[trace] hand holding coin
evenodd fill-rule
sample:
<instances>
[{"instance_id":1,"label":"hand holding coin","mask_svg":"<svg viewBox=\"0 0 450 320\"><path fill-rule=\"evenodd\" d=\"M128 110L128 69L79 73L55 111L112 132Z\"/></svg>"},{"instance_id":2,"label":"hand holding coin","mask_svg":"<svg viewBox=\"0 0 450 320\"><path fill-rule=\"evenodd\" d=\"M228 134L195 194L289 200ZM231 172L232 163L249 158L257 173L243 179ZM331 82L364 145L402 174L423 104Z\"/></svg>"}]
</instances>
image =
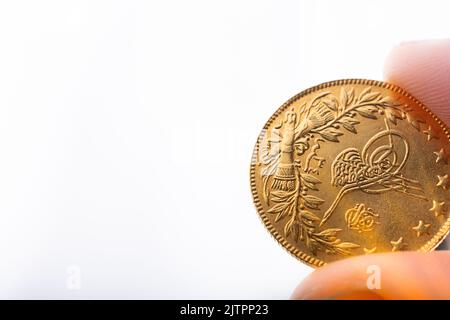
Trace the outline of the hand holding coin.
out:
<instances>
[{"instance_id":1,"label":"hand holding coin","mask_svg":"<svg viewBox=\"0 0 450 320\"><path fill-rule=\"evenodd\" d=\"M405 252L377 253L352 257L329 263L316 270L297 287L292 295L294 299L450 299L450 253L443 251L425 253L408 251L418 249L405 247L405 236L391 242L392 247ZM392 135L393 126L387 122L386 127L378 126L379 132L392 132L381 145L382 133L378 133L380 141L375 141L372 150L367 149L365 154L357 148L349 148L336 156L331 176L334 186L339 186L341 191L340 201L345 203L345 197L354 192L364 191L375 192L385 189L384 198L388 192L404 198L403 202L406 209L413 202L421 206L422 197L433 202L431 207L436 215L426 218L432 222L433 217L439 222L444 213L440 208L442 202L429 198L426 193L426 182L417 180L420 174L409 176L403 173L405 165L401 160L413 152L411 146L414 142L405 143L405 137L400 131ZM444 122L450 125L450 40L417 42L403 44L393 50L387 60L385 74L387 81L404 89L418 99ZM380 213L358 202L343 215L337 217L334 212L341 203L329 205L328 210L322 218L323 225L329 222L348 224L348 235L356 241L364 233L370 234L374 228L380 228ZM411 247L416 239L424 239L432 225L420 216L421 221L412 230L408 243ZM279 178L278 189L288 193L295 189L295 184L290 183L290 169L285 165L278 173ZM380 278L377 288L369 288L368 279L374 269ZM434 154L437 162L447 162L446 154L437 149ZM312 120L319 124L326 119L326 113L318 111L319 116ZM446 190L446 182L442 176L436 184ZM359 251L359 247L346 245L345 251ZM383 243L379 238L374 236L373 241ZM312 264L321 261L311 260ZM350 175L358 171L359 175ZM430 165L430 173L434 170ZM328 257L324 254L318 257Z\"/></svg>"}]
</instances>

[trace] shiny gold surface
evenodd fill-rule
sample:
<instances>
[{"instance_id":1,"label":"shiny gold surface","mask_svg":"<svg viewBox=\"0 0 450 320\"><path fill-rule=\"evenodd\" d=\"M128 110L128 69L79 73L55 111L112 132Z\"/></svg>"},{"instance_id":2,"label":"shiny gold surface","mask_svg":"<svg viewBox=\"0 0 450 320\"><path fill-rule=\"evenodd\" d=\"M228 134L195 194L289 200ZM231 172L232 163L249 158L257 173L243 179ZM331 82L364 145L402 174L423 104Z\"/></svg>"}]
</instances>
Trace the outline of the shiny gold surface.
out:
<instances>
[{"instance_id":1,"label":"shiny gold surface","mask_svg":"<svg viewBox=\"0 0 450 320\"><path fill-rule=\"evenodd\" d=\"M308 264L315 267L349 256L401 250L431 251L444 239L449 230L450 224L449 212L450 208L449 133L447 126L416 99L403 90L390 84L376 81L355 79L330 82L306 90L292 98L279 108L266 124L259 137L253 153L250 173L251 187L256 208L268 230L289 252Z\"/></svg>"}]
</instances>

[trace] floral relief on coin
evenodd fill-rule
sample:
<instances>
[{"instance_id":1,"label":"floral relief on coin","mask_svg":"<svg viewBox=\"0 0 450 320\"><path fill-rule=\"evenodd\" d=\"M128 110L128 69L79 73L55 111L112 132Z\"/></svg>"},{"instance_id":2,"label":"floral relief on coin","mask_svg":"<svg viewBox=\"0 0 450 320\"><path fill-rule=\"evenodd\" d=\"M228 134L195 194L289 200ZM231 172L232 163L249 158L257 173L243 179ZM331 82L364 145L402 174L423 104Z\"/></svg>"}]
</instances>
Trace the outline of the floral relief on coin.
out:
<instances>
[{"instance_id":1,"label":"floral relief on coin","mask_svg":"<svg viewBox=\"0 0 450 320\"><path fill-rule=\"evenodd\" d=\"M429 251L435 248L448 232L450 224L446 205L449 200L448 188L449 184L447 153L449 140L447 127L421 103L401 89L390 84L368 80L341 80L323 84L305 91L290 99L270 118L260 135L254 151L251 167L251 184L255 205L265 225L280 243L299 259L313 266L318 266L348 256L378 252L409 250Z\"/></svg>"}]
</instances>

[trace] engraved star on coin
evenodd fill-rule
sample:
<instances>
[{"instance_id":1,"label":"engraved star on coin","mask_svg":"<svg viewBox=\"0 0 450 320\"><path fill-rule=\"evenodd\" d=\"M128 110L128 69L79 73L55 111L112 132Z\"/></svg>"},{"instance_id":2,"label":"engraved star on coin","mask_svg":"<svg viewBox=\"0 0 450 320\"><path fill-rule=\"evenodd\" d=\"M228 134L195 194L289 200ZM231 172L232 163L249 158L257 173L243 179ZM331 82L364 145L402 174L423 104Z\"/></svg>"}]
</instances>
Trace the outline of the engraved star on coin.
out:
<instances>
[{"instance_id":1,"label":"engraved star on coin","mask_svg":"<svg viewBox=\"0 0 450 320\"><path fill-rule=\"evenodd\" d=\"M408 120L417 131L421 131L420 124L423 123L423 120L419 119L415 119L411 114L407 114L407 116L406 116Z\"/></svg>"},{"instance_id":2,"label":"engraved star on coin","mask_svg":"<svg viewBox=\"0 0 450 320\"><path fill-rule=\"evenodd\" d=\"M428 234L428 230L431 225L432 224L427 224L420 220L418 225L412 228L416 233L417 237L419 237L424 234Z\"/></svg>"},{"instance_id":3,"label":"engraved star on coin","mask_svg":"<svg viewBox=\"0 0 450 320\"><path fill-rule=\"evenodd\" d=\"M442 147L438 152L433 152L436 156L436 163L441 163L448 164L448 155Z\"/></svg>"},{"instance_id":4,"label":"engraved star on coin","mask_svg":"<svg viewBox=\"0 0 450 320\"><path fill-rule=\"evenodd\" d=\"M433 138L436 139L437 139L437 135L436 134L431 127L430 125L428 128L428 129L423 131L423 133L427 135L427 141L431 141Z\"/></svg>"},{"instance_id":5,"label":"engraved star on coin","mask_svg":"<svg viewBox=\"0 0 450 320\"><path fill-rule=\"evenodd\" d=\"M435 200L433 200L433 203L432 208L431 208L428 210L434 212L435 216L437 217L444 214L445 212L444 208L445 204L445 202L439 202Z\"/></svg>"},{"instance_id":6,"label":"engraved star on coin","mask_svg":"<svg viewBox=\"0 0 450 320\"><path fill-rule=\"evenodd\" d=\"M400 237L397 241L391 241L392 249L393 252L401 250L406 244L404 243L403 238L404 237Z\"/></svg>"},{"instance_id":7,"label":"engraved star on coin","mask_svg":"<svg viewBox=\"0 0 450 320\"><path fill-rule=\"evenodd\" d=\"M450 185L450 182L448 174L442 176L438 175L437 174L438 182L436 185L437 187L441 187L446 190L447 190Z\"/></svg>"}]
</instances>

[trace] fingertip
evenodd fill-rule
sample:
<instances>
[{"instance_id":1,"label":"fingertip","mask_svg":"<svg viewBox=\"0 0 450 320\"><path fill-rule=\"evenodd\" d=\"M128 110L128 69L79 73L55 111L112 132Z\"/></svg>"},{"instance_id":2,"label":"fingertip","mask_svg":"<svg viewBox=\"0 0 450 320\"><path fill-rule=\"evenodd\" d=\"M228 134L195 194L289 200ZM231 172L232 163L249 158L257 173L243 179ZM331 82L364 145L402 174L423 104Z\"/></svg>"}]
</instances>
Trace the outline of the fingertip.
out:
<instances>
[{"instance_id":1,"label":"fingertip","mask_svg":"<svg viewBox=\"0 0 450 320\"><path fill-rule=\"evenodd\" d=\"M421 101L444 121L450 124L450 39L444 39L442 40L429 40L403 43L392 49L386 60L384 70L384 76L386 80L403 88Z\"/></svg>"},{"instance_id":2,"label":"fingertip","mask_svg":"<svg viewBox=\"0 0 450 320\"><path fill-rule=\"evenodd\" d=\"M327 265L316 270L296 287L290 299L450 299L450 277L448 273L450 262L450 252L440 252L425 253L410 252L377 254L366 256L360 256L342 260Z\"/></svg>"}]
</instances>

